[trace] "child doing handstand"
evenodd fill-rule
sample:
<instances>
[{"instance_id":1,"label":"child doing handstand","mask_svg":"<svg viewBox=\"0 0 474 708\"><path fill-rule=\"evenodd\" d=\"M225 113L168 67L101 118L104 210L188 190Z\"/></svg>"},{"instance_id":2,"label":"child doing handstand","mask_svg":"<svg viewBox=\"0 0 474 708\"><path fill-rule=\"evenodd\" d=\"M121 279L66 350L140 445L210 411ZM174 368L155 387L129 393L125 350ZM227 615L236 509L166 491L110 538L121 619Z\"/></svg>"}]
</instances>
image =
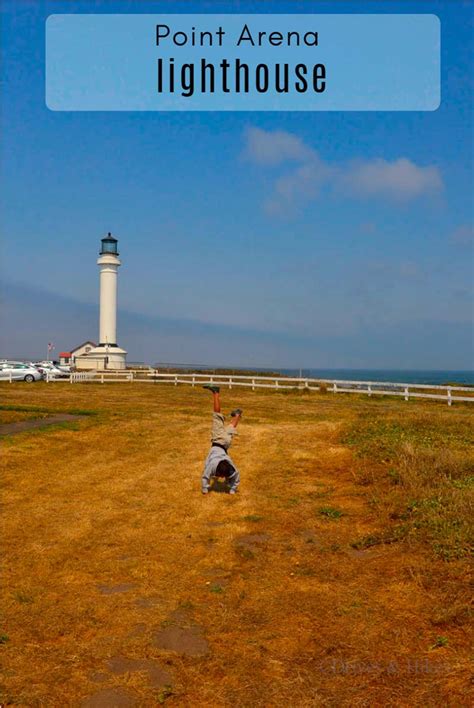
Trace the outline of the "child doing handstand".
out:
<instances>
[{"instance_id":1,"label":"child doing handstand","mask_svg":"<svg viewBox=\"0 0 474 708\"><path fill-rule=\"evenodd\" d=\"M230 494L236 494L240 481L240 476L237 468L227 452L232 443L233 437L236 433L236 429L242 415L242 409L236 409L231 412L231 421L229 425L225 425L225 416L221 413L220 400L220 386L207 385L203 387L213 393L213 411L211 441L211 448L205 462L201 483L202 493L207 495L211 486L211 480L217 477L225 479Z\"/></svg>"}]
</instances>

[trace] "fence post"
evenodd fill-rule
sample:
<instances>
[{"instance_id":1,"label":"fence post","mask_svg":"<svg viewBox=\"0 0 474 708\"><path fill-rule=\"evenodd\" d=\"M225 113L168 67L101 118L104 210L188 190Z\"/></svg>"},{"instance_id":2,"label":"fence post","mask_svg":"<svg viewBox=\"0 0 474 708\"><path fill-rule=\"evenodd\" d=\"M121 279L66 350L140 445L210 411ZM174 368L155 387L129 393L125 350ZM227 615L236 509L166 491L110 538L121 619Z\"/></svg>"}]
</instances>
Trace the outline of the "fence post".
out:
<instances>
[{"instance_id":1,"label":"fence post","mask_svg":"<svg viewBox=\"0 0 474 708\"><path fill-rule=\"evenodd\" d=\"M232 389L232 379L233 378L229 377L229 389Z\"/></svg>"},{"instance_id":2,"label":"fence post","mask_svg":"<svg viewBox=\"0 0 474 708\"><path fill-rule=\"evenodd\" d=\"M448 387L447 390L447 400L448 406L451 406L452 404L452 394L451 387Z\"/></svg>"},{"instance_id":3,"label":"fence post","mask_svg":"<svg viewBox=\"0 0 474 708\"><path fill-rule=\"evenodd\" d=\"M177 386L178 380L178 378L176 374L175 377L174 385Z\"/></svg>"},{"instance_id":4,"label":"fence post","mask_svg":"<svg viewBox=\"0 0 474 708\"><path fill-rule=\"evenodd\" d=\"M333 386L332 392L334 393L337 393L337 385L334 381Z\"/></svg>"},{"instance_id":5,"label":"fence post","mask_svg":"<svg viewBox=\"0 0 474 708\"><path fill-rule=\"evenodd\" d=\"M275 388L278 388L279 386L278 381L279 380L275 379Z\"/></svg>"},{"instance_id":6,"label":"fence post","mask_svg":"<svg viewBox=\"0 0 474 708\"><path fill-rule=\"evenodd\" d=\"M103 385L104 381L104 373L102 373L101 376L101 382Z\"/></svg>"},{"instance_id":7,"label":"fence post","mask_svg":"<svg viewBox=\"0 0 474 708\"><path fill-rule=\"evenodd\" d=\"M404 395L404 400L407 401L409 400L409 390L407 385L404 390L405 396Z\"/></svg>"},{"instance_id":8,"label":"fence post","mask_svg":"<svg viewBox=\"0 0 474 708\"><path fill-rule=\"evenodd\" d=\"M195 385L195 377L193 374L192 381L192 386L194 389Z\"/></svg>"},{"instance_id":9,"label":"fence post","mask_svg":"<svg viewBox=\"0 0 474 708\"><path fill-rule=\"evenodd\" d=\"M307 378L305 381L305 384L304 386L307 390L309 387L309 382Z\"/></svg>"},{"instance_id":10,"label":"fence post","mask_svg":"<svg viewBox=\"0 0 474 708\"><path fill-rule=\"evenodd\" d=\"M255 391L255 379L252 379L252 391Z\"/></svg>"},{"instance_id":11,"label":"fence post","mask_svg":"<svg viewBox=\"0 0 474 708\"><path fill-rule=\"evenodd\" d=\"M372 390L370 382L368 385L368 396L370 397L372 394Z\"/></svg>"},{"instance_id":12,"label":"fence post","mask_svg":"<svg viewBox=\"0 0 474 708\"><path fill-rule=\"evenodd\" d=\"M13 380L12 377L12 373L10 370L9 377L9 381L11 384Z\"/></svg>"}]
</instances>

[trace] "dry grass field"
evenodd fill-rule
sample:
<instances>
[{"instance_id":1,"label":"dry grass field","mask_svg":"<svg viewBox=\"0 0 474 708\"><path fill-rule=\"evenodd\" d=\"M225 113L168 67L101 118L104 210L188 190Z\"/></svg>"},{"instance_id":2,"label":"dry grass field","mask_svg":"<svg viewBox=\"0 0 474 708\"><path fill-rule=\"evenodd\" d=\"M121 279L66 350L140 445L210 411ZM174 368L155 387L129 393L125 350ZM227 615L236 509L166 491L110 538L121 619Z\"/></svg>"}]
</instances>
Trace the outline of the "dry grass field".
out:
<instances>
[{"instance_id":1,"label":"dry grass field","mask_svg":"<svg viewBox=\"0 0 474 708\"><path fill-rule=\"evenodd\" d=\"M1 704L16 706L326 706L466 706L470 704L468 555L473 481L472 409L468 407L316 393L222 390L224 412L239 404L245 413L231 454L241 470L242 484L236 497L216 492L202 497L199 482L210 434L210 394L197 387L146 384L19 384L1 384L2 403L0 422L9 423L57 413L90 413L79 419L2 437L2 478L2 590L3 624L0 637L3 671Z\"/></svg>"}]
</instances>

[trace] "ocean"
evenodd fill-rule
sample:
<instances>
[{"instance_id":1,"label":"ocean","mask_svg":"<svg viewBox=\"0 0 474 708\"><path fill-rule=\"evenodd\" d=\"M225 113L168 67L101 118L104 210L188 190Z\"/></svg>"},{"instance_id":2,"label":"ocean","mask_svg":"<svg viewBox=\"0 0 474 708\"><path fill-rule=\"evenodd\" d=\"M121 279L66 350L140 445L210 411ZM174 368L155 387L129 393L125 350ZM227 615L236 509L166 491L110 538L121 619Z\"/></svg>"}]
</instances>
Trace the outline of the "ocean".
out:
<instances>
[{"instance_id":1,"label":"ocean","mask_svg":"<svg viewBox=\"0 0 474 708\"><path fill-rule=\"evenodd\" d=\"M409 370L387 369L311 369L301 369L301 375L304 377L361 381L405 383L410 384L421 384L444 385L448 383L455 383L474 386L474 370ZM282 369L281 372L289 376L300 376L300 369Z\"/></svg>"},{"instance_id":2,"label":"ocean","mask_svg":"<svg viewBox=\"0 0 474 708\"><path fill-rule=\"evenodd\" d=\"M314 378L336 380L403 383L413 384L443 385L456 383L468 386L474 386L474 370L455 370L379 369L319 368L278 368L219 365L164 363L154 363L155 368L172 370L183 369L190 371L213 371L224 370L228 372L245 374L247 372L264 373L277 373L290 377Z\"/></svg>"}]
</instances>

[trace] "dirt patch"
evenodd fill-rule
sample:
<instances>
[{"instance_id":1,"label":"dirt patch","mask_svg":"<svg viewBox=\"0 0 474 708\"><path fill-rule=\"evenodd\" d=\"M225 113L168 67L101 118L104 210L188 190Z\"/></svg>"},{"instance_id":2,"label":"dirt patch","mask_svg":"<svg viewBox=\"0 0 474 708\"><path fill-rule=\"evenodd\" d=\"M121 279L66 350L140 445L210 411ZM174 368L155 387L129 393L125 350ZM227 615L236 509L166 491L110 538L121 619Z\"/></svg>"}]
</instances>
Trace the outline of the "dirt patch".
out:
<instances>
[{"instance_id":1,"label":"dirt patch","mask_svg":"<svg viewBox=\"0 0 474 708\"><path fill-rule=\"evenodd\" d=\"M235 541L236 547L241 548L245 548L249 550L254 550L266 544L270 539L270 534L260 533L262 534L246 534L238 537Z\"/></svg>"},{"instance_id":2,"label":"dirt patch","mask_svg":"<svg viewBox=\"0 0 474 708\"><path fill-rule=\"evenodd\" d=\"M349 549L345 552L349 557L358 559L359 558L367 560L372 558L376 558L382 556L384 552L380 549L376 549L368 548L366 549Z\"/></svg>"},{"instance_id":3,"label":"dirt patch","mask_svg":"<svg viewBox=\"0 0 474 708\"><path fill-rule=\"evenodd\" d=\"M217 566L216 568L209 568L203 571L203 576L208 579L205 583L210 586L214 592L219 592L228 586L230 582L230 578L231 572Z\"/></svg>"},{"instance_id":4,"label":"dirt patch","mask_svg":"<svg viewBox=\"0 0 474 708\"><path fill-rule=\"evenodd\" d=\"M142 609L148 609L152 608L156 606L158 602L158 598L148 597L140 597L134 603L137 608Z\"/></svg>"},{"instance_id":5,"label":"dirt patch","mask_svg":"<svg viewBox=\"0 0 474 708\"><path fill-rule=\"evenodd\" d=\"M181 627L174 625L170 625L156 633L153 639L153 643L155 647L180 654L193 657L205 656L209 651L209 645L203 634L202 628L196 625L189 627Z\"/></svg>"},{"instance_id":6,"label":"dirt patch","mask_svg":"<svg viewBox=\"0 0 474 708\"><path fill-rule=\"evenodd\" d=\"M321 543L314 532L312 530L308 529L303 529L300 533L302 540L306 543L318 545L321 545Z\"/></svg>"},{"instance_id":7,"label":"dirt patch","mask_svg":"<svg viewBox=\"0 0 474 708\"><path fill-rule=\"evenodd\" d=\"M237 554L241 559L246 561L253 560L259 552L261 552L270 538L269 534L262 533L260 534L245 534L236 538L234 542L234 547Z\"/></svg>"},{"instance_id":8,"label":"dirt patch","mask_svg":"<svg viewBox=\"0 0 474 708\"><path fill-rule=\"evenodd\" d=\"M95 683L102 683L108 679L109 675L104 672L95 672L89 675L90 681L91 681Z\"/></svg>"},{"instance_id":9,"label":"dirt patch","mask_svg":"<svg viewBox=\"0 0 474 708\"><path fill-rule=\"evenodd\" d=\"M110 595L127 592L133 590L136 586L136 584L127 583L123 583L113 586L98 586L97 588L101 594L106 595Z\"/></svg>"},{"instance_id":10,"label":"dirt patch","mask_svg":"<svg viewBox=\"0 0 474 708\"><path fill-rule=\"evenodd\" d=\"M148 659L131 659L121 656L117 656L110 659L107 663L109 670L114 674L119 675L137 672L146 672L148 677L149 683L152 688L159 688L171 685L172 681L170 674L155 661Z\"/></svg>"},{"instance_id":11,"label":"dirt patch","mask_svg":"<svg viewBox=\"0 0 474 708\"><path fill-rule=\"evenodd\" d=\"M191 614L191 610L184 606L181 606L176 609L170 613L163 625L164 626L171 625L178 625L182 627L187 627L191 626L195 624L192 619Z\"/></svg>"},{"instance_id":12,"label":"dirt patch","mask_svg":"<svg viewBox=\"0 0 474 708\"><path fill-rule=\"evenodd\" d=\"M222 580L223 579L228 579L229 575L230 575L230 571L220 567L213 567L204 570L203 573L204 576L210 579Z\"/></svg>"},{"instance_id":13,"label":"dirt patch","mask_svg":"<svg viewBox=\"0 0 474 708\"><path fill-rule=\"evenodd\" d=\"M134 706L137 704L135 699L131 695L131 694L120 688L110 688L106 689L102 689L84 700L81 704L82 708L126 708Z\"/></svg>"},{"instance_id":14,"label":"dirt patch","mask_svg":"<svg viewBox=\"0 0 474 708\"><path fill-rule=\"evenodd\" d=\"M147 625L144 623L139 623L134 626L131 631L126 638L130 639L134 639L142 637L145 635L147 629Z\"/></svg>"},{"instance_id":15,"label":"dirt patch","mask_svg":"<svg viewBox=\"0 0 474 708\"><path fill-rule=\"evenodd\" d=\"M0 425L23 421L44 418L48 416L48 413L44 413L40 412L24 410L4 410L0 405Z\"/></svg>"},{"instance_id":16,"label":"dirt patch","mask_svg":"<svg viewBox=\"0 0 474 708\"><path fill-rule=\"evenodd\" d=\"M77 420L82 418L84 416L68 414L59 414L53 416L3 424L0 425L0 436L15 434L59 423Z\"/></svg>"}]
</instances>

